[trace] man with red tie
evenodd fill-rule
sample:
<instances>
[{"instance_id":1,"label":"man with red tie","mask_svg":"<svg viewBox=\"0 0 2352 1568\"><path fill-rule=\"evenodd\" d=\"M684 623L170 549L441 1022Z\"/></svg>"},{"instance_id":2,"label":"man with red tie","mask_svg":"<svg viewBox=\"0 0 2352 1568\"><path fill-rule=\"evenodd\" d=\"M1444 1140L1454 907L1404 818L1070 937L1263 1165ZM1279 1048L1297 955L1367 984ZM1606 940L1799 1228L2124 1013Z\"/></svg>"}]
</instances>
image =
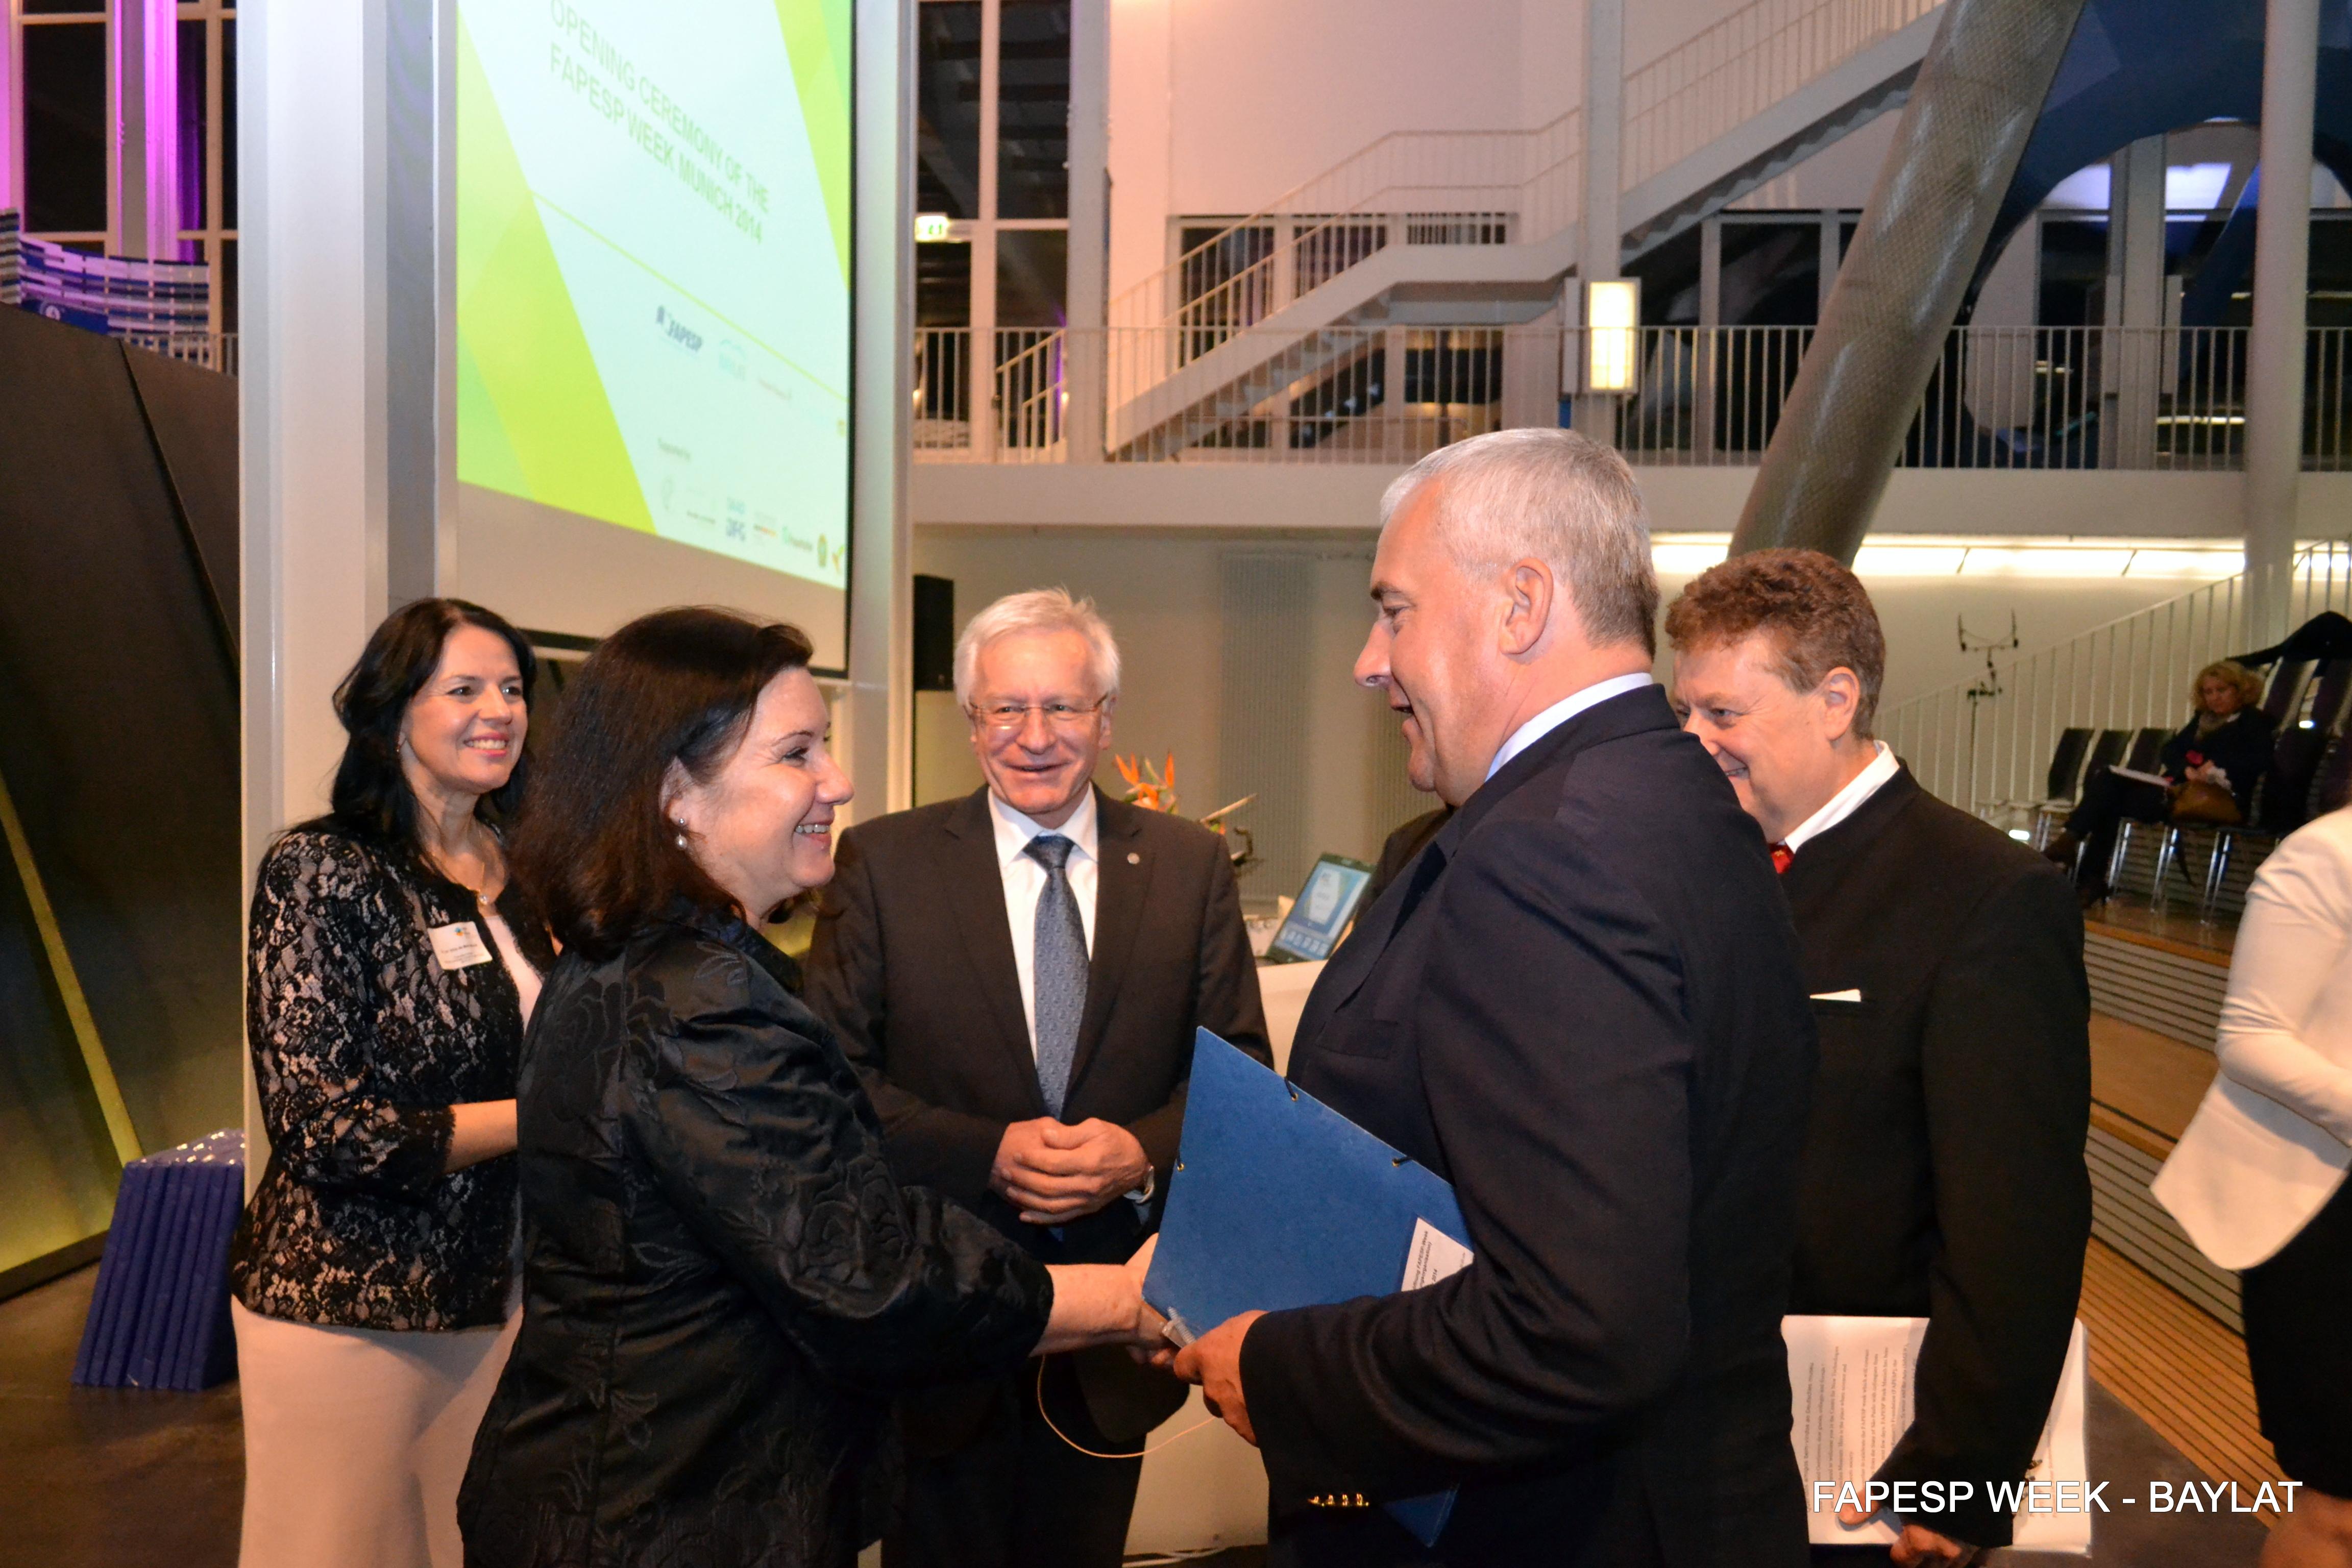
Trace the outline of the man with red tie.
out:
<instances>
[{"instance_id":1,"label":"man with red tie","mask_svg":"<svg viewBox=\"0 0 2352 1568\"><path fill-rule=\"evenodd\" d=\"M2089 1226L2087 994L2080 915L2066 880L2027 847L1925 792L1871 728L1885 663L1883 633L1867 595L1851 571L1818 552L1763 551L1736 557L1696 578L1667 613L1677 705L1765 833L1791 909L1822 1050L1801 1164L1791 1312L1927 1318L1915 1383L1915 1419L1875 1479L1972 1482L1974 1501L1937 1514L1897 1519L1896 1563L1957 1563L2011 1541L2011 1521L1987 1506L1988 1484L2022 1477L2044 1424L2066 1354Z\"/></svg>"}]
</instances>

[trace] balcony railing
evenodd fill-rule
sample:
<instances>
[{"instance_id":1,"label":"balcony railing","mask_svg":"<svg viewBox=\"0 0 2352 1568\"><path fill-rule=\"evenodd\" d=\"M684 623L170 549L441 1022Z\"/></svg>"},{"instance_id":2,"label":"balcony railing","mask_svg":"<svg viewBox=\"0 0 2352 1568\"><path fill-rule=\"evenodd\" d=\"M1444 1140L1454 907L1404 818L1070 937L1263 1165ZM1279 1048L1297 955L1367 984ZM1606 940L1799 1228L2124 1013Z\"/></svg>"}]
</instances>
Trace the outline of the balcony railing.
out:
<instances>
[{"instance_id":1,"label":"balcony railing","mask_svg":"<svg viewBox=\"0 0 2352 1568\"><path fill-rule=\"evenodd\" d=\"M915 450L920 461L1067 461L1064 423L1075 397L1099 400L1105 458L1114 461L1403 464L1452 441L1498 427L1559 423L1561 367L1581 358L1583 335L1575 329L1467 324L1251 331L1254 346L1234 380L1196 384L1170 379L1170 368L1201 353L1198 328L1180 327L1086 333L1001 330L994 338L994 400L974 434L968 331L926 329L915 342ZM2245 329L1966 328L1952 331L1896 458L1899 467L1946 468L2227 470L2242 463L2246 362ZM1812 337L1811 327L1657 328L1637 333L1638 386L1619 406L1617 444L1636 465L1743 467L1760 462ZM2307 468L2352 468L2352 328L2309 331L2304 447Z\"/></svg>"},{"instance_id":2,"label":"balcony railing","mask_svg":"<svg viewBox=\"0 0 2352 1568\"><path fill-rule=\"evenodd\" d=\"M119 334L128 345L231 375L239 374L238 333L148 333L132 331Z\"/></svg>"}]
</instances>

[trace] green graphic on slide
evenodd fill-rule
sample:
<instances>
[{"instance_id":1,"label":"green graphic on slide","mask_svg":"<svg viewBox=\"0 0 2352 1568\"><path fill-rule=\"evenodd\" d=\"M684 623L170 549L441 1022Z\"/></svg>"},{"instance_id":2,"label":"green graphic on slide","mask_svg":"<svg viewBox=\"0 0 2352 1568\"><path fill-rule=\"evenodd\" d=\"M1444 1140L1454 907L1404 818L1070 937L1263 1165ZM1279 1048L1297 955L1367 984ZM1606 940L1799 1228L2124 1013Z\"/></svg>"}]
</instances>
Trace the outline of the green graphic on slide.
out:
<instances>
[{"instance_id":1,"label":"green graphic on slide","mask_svg":"<svg viewBox=\"0 0 2352 1568\"><path fill-rule=\"evenodd\" d=\"M850 5L843 0L460 0L457 47L457 470L461 482L690 544L828 585L845 587L849 350Z\"/></svg>"},{"instance_id":2,"label":"green graphic on slide","mask_svg":"<svg viewBox=\"0 0 2352 1568\"><path fill-rule=\"evenodd\" d=\"M845 283L849 279L851 170L849 141L852 0L823 0L815 5L798 0L776 0L812 149L815 153Z\"/></svg>"},{"instance_id":3,"label":"green graphic on slide","mask_svg":"<svg viewBox=\"0 0 2352 1568\"><path fill-rule=\"evenodd\" d=\"M614 523L653 532L655 528L550 244L461 18L458 31L457 335L458 479ZM499 331L478 331L485 321L497 321Z\"/></svg>"}]
</instances>

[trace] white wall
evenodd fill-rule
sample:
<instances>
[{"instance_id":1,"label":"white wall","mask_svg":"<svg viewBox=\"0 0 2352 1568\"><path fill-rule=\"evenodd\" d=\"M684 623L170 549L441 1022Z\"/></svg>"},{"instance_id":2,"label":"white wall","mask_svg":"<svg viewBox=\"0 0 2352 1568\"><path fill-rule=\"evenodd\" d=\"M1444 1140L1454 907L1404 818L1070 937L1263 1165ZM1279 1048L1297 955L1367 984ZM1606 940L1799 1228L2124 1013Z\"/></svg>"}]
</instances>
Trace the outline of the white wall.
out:
<instances>
[{"instance_id":1,"label":"white wall","mask_svg":"<svg viewBox=\"0 0 2352 1568\"><path fill-rule=\"evenodd\" d=\"M1250 0L1113 0L1111 41L1112 294L1163 267L1169 214L1244 216L1394 130L1517 129L1523 125L1519 0L1291 0L1275 6Z\"/></svg>"},{"instance_id":2,"label":"white wall","mask_svg":"<svg viewBox=\"0 0 2352 1568\"><path fill-rule=\"evenodd\" d=\"M1356 530L1372 523L1381 490L1399 470L1377 464L1183 463L1049 465L916 464L910 480L910 510L918 525L1069 528L1220 528L1238 531ZM2237 474L2105 471L1899 470L1892 476L1874 525L1877 532L1957 535L2011 534L2233 539L2242 534L2242 480ZM1753 468L1643 468L1636 469L1657 532L1730 532L1756 475ZM2342 538L2352 512L2352 473L2309 473L2301 483L2298 538Z\"/></svg>"},{"instance_id":3,"label":"white wall","mask_svg":"<svg viewBox=\"0 0 2352 1568\"><path fill-rule=\"evenodd\" d=\"M954 580L959 625L1002 594L1055 584L1094 597L1119 637L1126 667L1113 749L1159 759L1175 752L1181 806L1195 816L1269 782L1241 774L1220 755L1223 627L1220 617L1221 563L1226 552L1295 552L1313 563L1298 614L1308 622L1307 721L1297 741L1305 754L1307 850L1370 856L1383 836L1420 805L1382 771L1394 768L1398 744L1377 697L1354 687L1349 670L1370 621L1365 587L1374 539L1370 530L1276 532L1198 530L917 527L914 569ZM2141 581L1885 578L1868 583L1889 639L1885 705L1977 676L1985 658L1958 650L1956 623L1964 618L1971 633L2005 636L2012 610L2027 653L2175 595L2184 584ZM950 696L923 697L917 760L917 799L940 800L977 787L980 778ZM1297 891L1261 875L1244 883L1251 898ZM1108 764L1098 780L1116 795L1123 786ZM1687 579L1662 580L1666 603Z\"/></svg>"},{"instance_id":4,"label":"white wall","mask_svg":"<svg viewBox=\"0 0 2352 1568\"><path fill-rule=\"evenodd\" d=\"M1526 130L1545 123L1581 100L1583 5L1566 0L1113 0L1111 27L1112 295L1165 266L1170 215L1247 215L1393 131ZM1626 6L1626 62L1638 68L1741 7L1741 0L1649 0ZM1858 154L1824 153L1822 174L1792 173L1791 200L1750 205L1859 205L1885 145L1885 132Z\"/></svg>"}]
</instances>

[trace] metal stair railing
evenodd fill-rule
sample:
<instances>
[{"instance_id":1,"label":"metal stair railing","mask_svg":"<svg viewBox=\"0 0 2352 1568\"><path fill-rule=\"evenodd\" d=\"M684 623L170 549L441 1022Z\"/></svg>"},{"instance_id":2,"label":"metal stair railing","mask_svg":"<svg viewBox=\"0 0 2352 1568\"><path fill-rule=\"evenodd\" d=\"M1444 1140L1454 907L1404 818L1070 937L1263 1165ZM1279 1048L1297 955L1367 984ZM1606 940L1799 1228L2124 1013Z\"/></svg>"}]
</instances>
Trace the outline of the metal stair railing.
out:
<instances>
[{"instance_id":1,"label":"metal stair railing","mask_svg":"<svg viewBox=\"0 0 2352 1568\"><path fill-rule=\"evenodd\" d=\"M1572 109L1540 127L1525 131L1391 132L1183 251L1168 266L1112 300L1107 324L1120 329L1191 325L1201 336L1184 346L1212 346L1272 314L1328 279L1393 244L1524 244L1558 235L1579 216L1583 138L1580 112ZM1673 165L1863 51L1937 8L1942 0L1757 0L1628 75L1621 184L1630 187Z\"/></svg>"},{"instance_id":2,"label":"metal stair railing","mask_svg":"<svg viewBox=\"0 0 2352 1568\"><path fill-rule=\"evenodd\" d=\"M1839 65L1940 7L1943 0L1757 0L1626 77L1624 101L1623 184L1631 189L1720 138Z\"/></svg>"}]
</instances>

